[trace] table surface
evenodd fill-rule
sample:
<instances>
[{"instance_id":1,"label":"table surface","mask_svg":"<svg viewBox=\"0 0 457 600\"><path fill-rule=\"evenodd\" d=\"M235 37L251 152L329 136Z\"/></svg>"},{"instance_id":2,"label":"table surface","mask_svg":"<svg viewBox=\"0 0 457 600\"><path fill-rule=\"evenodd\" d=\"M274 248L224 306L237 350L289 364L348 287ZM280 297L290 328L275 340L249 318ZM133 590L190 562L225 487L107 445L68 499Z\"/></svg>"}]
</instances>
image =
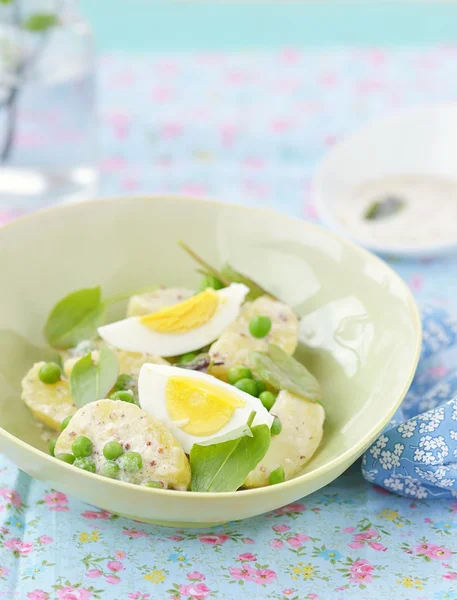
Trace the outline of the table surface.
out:
<instances>
[{"instance_id":1,"label":"table surface","mask_svg":"<svg viewBox=\"0 0 457 600\"><path fill-rule=\"evenodd\" d=\"M243 594L251 598L292 599L361 599L392 596L406 600L457 599L455 517L457 502L438 500L413 501L378 490L363 480L358 463L332 484L301 501L263 516L207 531L182 531L135 523L100 511L50 489L22 473L4 459L0 464L0 597L34 600L144 599L200 599L235 600ZM294 216L315 220L315 211L309 200L310 179L317 160L342 136L368 118L401 106L456 97L457 46L391 49L346 47L327 50L292 48L258 52L221 52L126 55L122 53L104 53L100 60L100 89L102 194L153 192L199 193L255 206L270 206ZM448 276L457 263L454 256L442 260L392 263L412 288L420 303L434 301L457 312L457 283Z\"/></svg>"}]
</instances>

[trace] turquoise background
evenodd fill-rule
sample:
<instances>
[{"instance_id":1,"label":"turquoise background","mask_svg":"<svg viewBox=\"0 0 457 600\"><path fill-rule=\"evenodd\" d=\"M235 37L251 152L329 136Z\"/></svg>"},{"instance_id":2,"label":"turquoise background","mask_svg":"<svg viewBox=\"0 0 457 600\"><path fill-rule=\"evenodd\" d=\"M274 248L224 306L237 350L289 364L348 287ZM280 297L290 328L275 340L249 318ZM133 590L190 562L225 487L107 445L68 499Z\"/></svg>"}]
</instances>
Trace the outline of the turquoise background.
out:
<instances>
[{"instance_id":1,"label":"turquoise background","mask_svg":"<svg viewBox=\"0 0 457 600\"><path fill-rule=\"evenodd\" d=\"M434 2L370 2L348 3L335 2L315 3L243 2L224 3L212 2L167 2L147 0L82 0L81 4L96 33L100 51L178 51L187 50L271 48L292 45L297 46L350 44L395 45L449 43L457 41L457 4Z\"/></svg>"}]
</instances>

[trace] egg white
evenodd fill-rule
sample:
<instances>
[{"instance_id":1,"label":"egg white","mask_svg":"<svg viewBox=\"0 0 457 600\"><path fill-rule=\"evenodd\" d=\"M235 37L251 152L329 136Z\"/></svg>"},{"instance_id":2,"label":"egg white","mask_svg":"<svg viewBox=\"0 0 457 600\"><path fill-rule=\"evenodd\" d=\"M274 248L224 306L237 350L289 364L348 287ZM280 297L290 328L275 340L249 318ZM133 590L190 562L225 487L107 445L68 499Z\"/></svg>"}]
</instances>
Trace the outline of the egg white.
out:
<instances>
[{"instance_id":1,"label":"egg white","mask_svg":"<svg viewBox=\"0 0 457 600\"><path fill-rule=\"evenodd\" d=\"M257 412L252 425L266 424L270 428L274 418L265 408L259 399L239 390L235 387L207 374L166 365L144 364L141 369L138 384L139 400L141 408L166 427L181 444L184 450L188 455L193 445L225 435L246 423L252 411ZM213 385L221 388L221 391L235 395L246 404L242 407L235 408L231 418L220 430L211 435L197 436L186 433L181 428L187 423L173 421L168 412L166 405L166 387L168 378L173 376L199 380L204 380Z\"/></svg>"},{"instance_id":2,"label":"egg white","mask_svg":"<svg viewBox=\"0 0 457 600\"><path fill-rule=\"evenodd\" d=\"M249 290L244 284L232 283L231 285L216 292L219 297L219 302L214 314L207 322L200 326L184 332L168 333L157 332L140 322L140 317L131 317L98 328L98 333L103 340L116 348L127 351L150 354L156 354L163 357L175 356L201 348L215 341L222 333L237 317L245 297Z\"/></svg>"}]
</instances>

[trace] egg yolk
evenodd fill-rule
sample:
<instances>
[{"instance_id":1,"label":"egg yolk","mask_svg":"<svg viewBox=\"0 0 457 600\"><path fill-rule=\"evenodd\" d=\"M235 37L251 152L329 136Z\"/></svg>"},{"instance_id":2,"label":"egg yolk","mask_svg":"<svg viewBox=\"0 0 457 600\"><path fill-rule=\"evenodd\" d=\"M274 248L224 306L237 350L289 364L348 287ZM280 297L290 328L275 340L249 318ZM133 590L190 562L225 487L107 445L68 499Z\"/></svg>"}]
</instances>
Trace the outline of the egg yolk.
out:
<instances>
[{"instance_id":1,"label":"egg yolk","mask_svg":"<svg viewBox=\"0 0 457 600\"><path fill-rule=\"evenodd\" d=\"M211 435L219 431L231 418L235 409L245 405L244 401L213 384L203 381L178 376L168 378L166 389L166 404L168 412L173 421L188 421L181 429L186 433L197 436Z\"/></svg>"},{"instance_id":2,"label":"egg yolk","mask_svg":"<svg viewBox=\"0 0 457 600\"><path fill-rule=\"evenodd\" d=\"M197 294L178 304L163 308L157 312L140 317L139 321L154 331L164 333L183 333L201 326L209 321L214 314L218 306L219 300L218 294L213 289L208 289L198 294Z\"/></svg>"}]
</instances>

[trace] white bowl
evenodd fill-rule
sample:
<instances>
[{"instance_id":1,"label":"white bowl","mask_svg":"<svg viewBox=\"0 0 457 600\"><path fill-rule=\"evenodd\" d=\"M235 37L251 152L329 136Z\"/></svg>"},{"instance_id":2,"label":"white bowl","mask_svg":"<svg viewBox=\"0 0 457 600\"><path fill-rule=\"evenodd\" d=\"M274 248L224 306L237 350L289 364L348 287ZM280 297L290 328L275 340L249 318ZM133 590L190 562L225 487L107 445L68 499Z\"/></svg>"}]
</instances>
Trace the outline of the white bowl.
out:
<instances>
[{"instance_id":1,"label":"white bowl","mask_svg":"<svg viewBox=\"0 0 457 600\"><path fill-rule=\"evenodd\" d=\"M399 236L389 242L363 239L351 233L336 217L338 203L344 202L349 190L369 181L391 176L431 175L457 180L457 104L419 107L394 113L369 123L335 146L317 167L312 187L313 202L323 223L330 228L377 253L411 256L430 256L457 250L457 222L455 226L455 238L453 233L445 240L441 239L439 230L431 231L427 238L412 244L403 243Z\"/></svg>"}]
</instances>

